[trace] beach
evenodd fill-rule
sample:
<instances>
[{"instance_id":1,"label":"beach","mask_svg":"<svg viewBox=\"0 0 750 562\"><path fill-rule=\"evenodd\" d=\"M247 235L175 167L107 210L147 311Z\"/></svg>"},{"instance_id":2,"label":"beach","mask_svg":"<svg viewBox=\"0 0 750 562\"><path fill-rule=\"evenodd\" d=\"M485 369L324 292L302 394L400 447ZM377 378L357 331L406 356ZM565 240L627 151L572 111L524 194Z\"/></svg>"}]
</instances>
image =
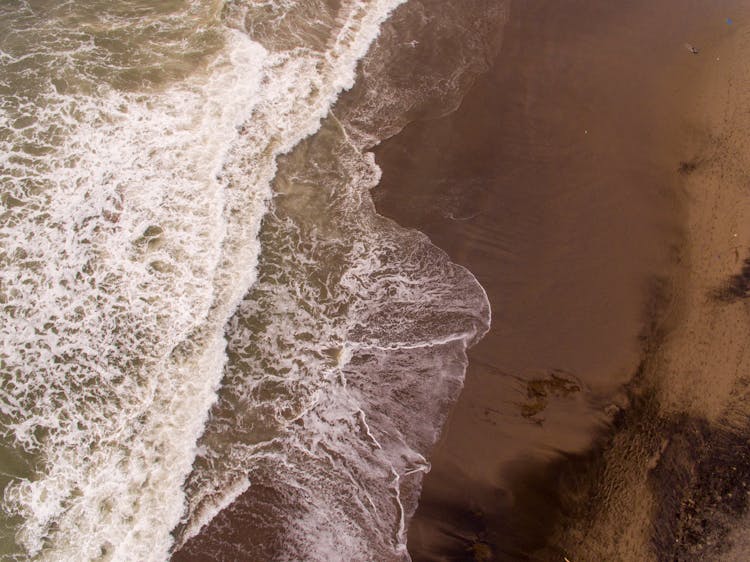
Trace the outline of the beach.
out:
<instances>
[{"instance_id":1,"label":"beach","mask_svg":"<svg viewBox=\"0 0 750 562\"><path fill-rule=\"evenodd\" d=\"M492 329L470 353L464 390L430 459L432 463L408 537L413 560L482 559L661 560L686 538L685 501L703 487L698 476L728 462L692 452L725 447L746 424L740 396L746 369L747 310L740 296L709 297L731 282L730 296L744 292L741 269L747 246L745 98L746 9L735 3L691 3L678 9L670 2L639 2L619 6L584 2L513 3L500 51L487 74L480 76L455 112L439 119L414 123L375 151L384 176L374 195L378 211L425 233L457 262L473 272L487 292L493 309ZM679 454L673 450L695 432L702 436ZM692 492L670 492L678 482Z\"/></svg>"},{"instance_id":2,"label":"beach","mask_svg":"<svg viewBox=\"0 0 750 562\"><path fill-rule=\"evenodd\" d=\"M705 35L711 64L699 69L690 82L691 106L683 121L683 153L678 170L683 178L680 189L685 205L683 244L676 255L677 269L673 278L670 305L666 307L639 375L631 389L634 408L624 416L614 437L603 448L603 473L591 491L599 501L586 522L567 525L555 537L569 551L579 551L583 560L616 556L618 552L632 552L634 558L687 560L702 559L743 560L748 554L747 530L748 460L746 445L748 436L747 377L750 360L748 353L747 262L750 233L748 229L748 144L747 87L750 71L744 56L749 46L747 29L740 29L727 37L713 41L709 32Z\"/></svg>"},{"instance_id":3,"label":"beach","mask_svg":"<svg viewBox=\"0 0 750 562\"><path fill-rule=\"evenodd\" d=\"M0 5L0 364L0 557L4 560L229 561L459 561L746 560L750 547L748 295L750 291L750 111L750 7L738 0L598 2L593 0L334 0L39 3L12 0Z\"/></svg>"}]
</instances>

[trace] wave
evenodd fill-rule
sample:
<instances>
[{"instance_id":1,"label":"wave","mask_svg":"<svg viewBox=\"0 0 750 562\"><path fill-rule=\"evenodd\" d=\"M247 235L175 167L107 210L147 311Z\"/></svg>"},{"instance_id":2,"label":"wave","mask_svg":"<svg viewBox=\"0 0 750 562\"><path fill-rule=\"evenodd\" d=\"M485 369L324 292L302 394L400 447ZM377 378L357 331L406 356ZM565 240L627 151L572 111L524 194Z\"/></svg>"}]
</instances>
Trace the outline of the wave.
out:
<instances>
[{"instance_id":1,"label":"wave","mask_svg":"<svg viewBox=\"0 0 750 562\"><path fill-rule=\"evenodd\" d=\"M103 47L117 30L125 38L142 23L149 6L115 17L104 9L91 18L69 11L40 15L24 4L13 23L19 26L38 24L49 44L17 46L18 33L8 33L2 46L2 158L0 170L4 191L0 238L2 242L2 389L0 407L6 439L34 460L34 472L16 479L5 489L5 511L22 519L17 538L28 555L43 559L111 557L115 559L160 560L167 558L173 541L171 533L185 511L184 481L190 471L227 359L224 327L257 277L260 224L267 208L277 158L316 130L340 91L353 84L355 66L397 0L347 3L336 13L333 31L319 48L266 44L249 38L246 15L260 6L253 2L230 2L218 11L215 3L186 3L187 13L193 15L199 44L208 28L219 45L206 61L178 60L157 70L170 49L161 49L126 69L114 48ZM149 15L156 38L180 12ZM186 35L176 35L174 44L185 48ZM33 95L21 93L21 85L32 85Z\"/></svg>"},{"instance_id":2,"label":"wave","mask_svg":"<svg viewBox=\"0 0 750 562\"><path fill-rule=\"evenodd\" d=\"M176 532L178 548L175 560L222 559L239 556L260 560L407 560L406 529L417 504L423 474L429 470L428 454L462 386L467 363L466 349L487 333L491 312L485 291L469 271L453 263L420 232L405 229L376 213L369 191L379 183L380 173L370 148L417 117L453 110L475 75L485 69L496 45L489 37L507 14L499 3L477 2L454 9L412 1L394 13L402 31L396 32L391 19L363 63L355 87L339 101L319 131L281 159L274 183L275 198L262 230L258 280L227 324L228 358L220 394L200 443L194 471L187 480L188 512ZM446 45L445 65L417 66L408 53L418 58L436 45L427 43L418 50L400 35L405 27L411 38L437 34L461 39ZM467 21L476 23L482 15L486 24L481 36L466 42ZM410 80L393 79L399 73L409 74Z\"/></svg>"},{"instance_id":3,"label":"wave","mask_svg":"<svg viewBox=\"0 0 750 562\"><path fill-rule=\"evenodd\" d=\"M254 545L242 544L245 557L278 560L387 559L405 555L405 525L417 498L401 499L404 486L418 490L419 475L430 467L424 456L436 439L443 421L462 384L466 363L465 348L483 335L489 326L489 306L483 290L470 273L457 265L419 233L405 230L375 213L367 193L380 176L372 157L353 148L330 119L321 131L282 163L276 184L277 199L262 231L263 249L257 283L242 302L227 329L229 359L219 397L200 443L201 450L187 485L190 510L179 536L188 553L214 554L227 548L226 517L241 517L230 524L235 529L253 529ZM189 540L197 535L211 546L195 547ZM281 178L293 178L294 185L280 185Z\"/></svg>"}]
</instances>

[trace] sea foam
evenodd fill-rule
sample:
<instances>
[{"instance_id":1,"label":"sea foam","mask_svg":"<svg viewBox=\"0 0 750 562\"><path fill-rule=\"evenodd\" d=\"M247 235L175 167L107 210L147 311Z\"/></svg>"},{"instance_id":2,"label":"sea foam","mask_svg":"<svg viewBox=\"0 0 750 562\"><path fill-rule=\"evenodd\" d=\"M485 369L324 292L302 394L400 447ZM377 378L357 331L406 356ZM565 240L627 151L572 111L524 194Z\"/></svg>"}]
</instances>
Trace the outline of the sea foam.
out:
<instances>
[{"instance_id":1,"label":"sea foam","mask_svg":"<svg viewBox=\"0 0 750 562\"><path fill-rule=\"evenodd\" d=\"M173 530L186 509L183 484L192 467L197 444L226 364L224 325L254 281L260 245L257 234L266 209L277 156L314 132L342 88L352 86L356 64L378 32L379 25L399 0L346 4L335 39L322 51L301 49L270 51L251 39L237 14L242 3L231 3L223 48L201 70L161 87L131 92L103 84L88 91L66 91L64 81L51 80L40 98L9 94L2 99L3 147L0 173L6 192L0 229L3 251L0 357L4 377L0 403L6 435L19 448L38 459L38 472L6 487L4 507L23 520L17 539L30 556L53 560L66 559L165 560L169 555ZM23 67L25 55L3 53L3 63ZM236 492L236 485L225 489L229 497Z\"/></svg>"},{"instance_id":2,"label":"sea foam","mask_svg":"<svg viewBox=\"0 0 750 562\"><path fill-rule=\"evenodd\" d=\"M224 380L200 443L194 469L186 484L189 510L177 532L178 560L242 555L257 560L408 560L406 529L417 504L423 474L429 470L427 456L462 385L467 362L466 349L486 333L491 315L486 293L470 272L455 264L418 231L406 229L376 214L370 193L382 176L369 149L417 116L438 114L456 108L473 74L485 71L494 43L487 36L504 16L504 5L490 0L467 7L417 1L401 8L363 63L356 86L331 112L316 135L306 139L282 159L274 181L277 196L261 232L264 248L258 267L258 279L227 324L228 354ZM417 54L413 33L419 38L451 37L444 45L426 41ZM445 53L445 65L420 64ZM300 29L300 35L309 35L311 26Z\"/></svg>"}]
</instances>

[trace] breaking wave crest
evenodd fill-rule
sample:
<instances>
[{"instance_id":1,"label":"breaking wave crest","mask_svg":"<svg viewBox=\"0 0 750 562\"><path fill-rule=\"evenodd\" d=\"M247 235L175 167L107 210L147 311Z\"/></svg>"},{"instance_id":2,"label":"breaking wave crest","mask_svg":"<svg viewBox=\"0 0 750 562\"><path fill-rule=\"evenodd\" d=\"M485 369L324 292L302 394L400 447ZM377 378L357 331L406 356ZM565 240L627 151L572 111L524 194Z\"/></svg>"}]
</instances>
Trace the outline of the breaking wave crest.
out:
<instances>
[{"instance_id":1,"label":"breaking wave crest","mask_svg":"<svg viewBox=\"0 0 750 562\"><path fill-rule=\"evenodd\" d=\"M256 279L260 222L265 212L278 156L315 131L341 89L352 85L354 70L396 0L344 3L327 22L324 40L308 46L267 44L251 38L247 15L263 7L261 2L175 2L171 10L133 1L120 13L94 2L42 11L21 2L4 10L6 26L0 42L0 125L2 197L0 298L2 302L0 362L3 374L0 408L6 442L26 457L28 473L15 475L3 494L5 511L21 520L16 539L28 555L45 559L110 557L114 559L163 560L169 556L173 530L186 509L183 487L226 364L224 326ZM35 30L34 44L23 44L27 30ZM129 51L131 39L147 47Z\"/></svg>"}]
</instances>

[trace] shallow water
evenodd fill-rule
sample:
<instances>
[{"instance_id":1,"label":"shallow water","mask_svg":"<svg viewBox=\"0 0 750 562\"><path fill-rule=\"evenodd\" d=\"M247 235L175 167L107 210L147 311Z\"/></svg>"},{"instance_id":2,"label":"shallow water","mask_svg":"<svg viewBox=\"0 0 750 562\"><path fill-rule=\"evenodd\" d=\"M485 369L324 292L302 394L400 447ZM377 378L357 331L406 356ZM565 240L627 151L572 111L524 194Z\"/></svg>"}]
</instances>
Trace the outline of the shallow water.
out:
<instances>
[{"instance_id":1,"label":"shallow water","mask_svg":"<svg viewBox=\"0 0 750 562\"><path fill-rule=\"evenodd\" d=\"M380 178L369 148L419 114L449 110L485 55L482 41L463 50L443 45L444 63L419 74L418 87L378 79L400 52L419 47L403 29L421 31L425 40L441 26L453 30L452 40L468 36L449 9L433 11L431 3L410 2L402 28L389 28L362 68L362 87L330 113L340 90L353 86L356 67L398 0L263 2L144 2L110 3L13 2L0 8L0 175L3 191L0 219L2 324L0 409L3 429L3 548L9 558L163 560L177 547L187 557L231 551L238 521L226 516L241 510L253 524L251 541L258 555L278 559L405 558L405 527L415 505L427 454L461 385L466 365L465 349L489 328L489 307L484 292L469 271L455 265L423 236L375 215L368 191ZM490 2L493 25L502 21L503 11Z\"/></svg>"}]
</instances>

